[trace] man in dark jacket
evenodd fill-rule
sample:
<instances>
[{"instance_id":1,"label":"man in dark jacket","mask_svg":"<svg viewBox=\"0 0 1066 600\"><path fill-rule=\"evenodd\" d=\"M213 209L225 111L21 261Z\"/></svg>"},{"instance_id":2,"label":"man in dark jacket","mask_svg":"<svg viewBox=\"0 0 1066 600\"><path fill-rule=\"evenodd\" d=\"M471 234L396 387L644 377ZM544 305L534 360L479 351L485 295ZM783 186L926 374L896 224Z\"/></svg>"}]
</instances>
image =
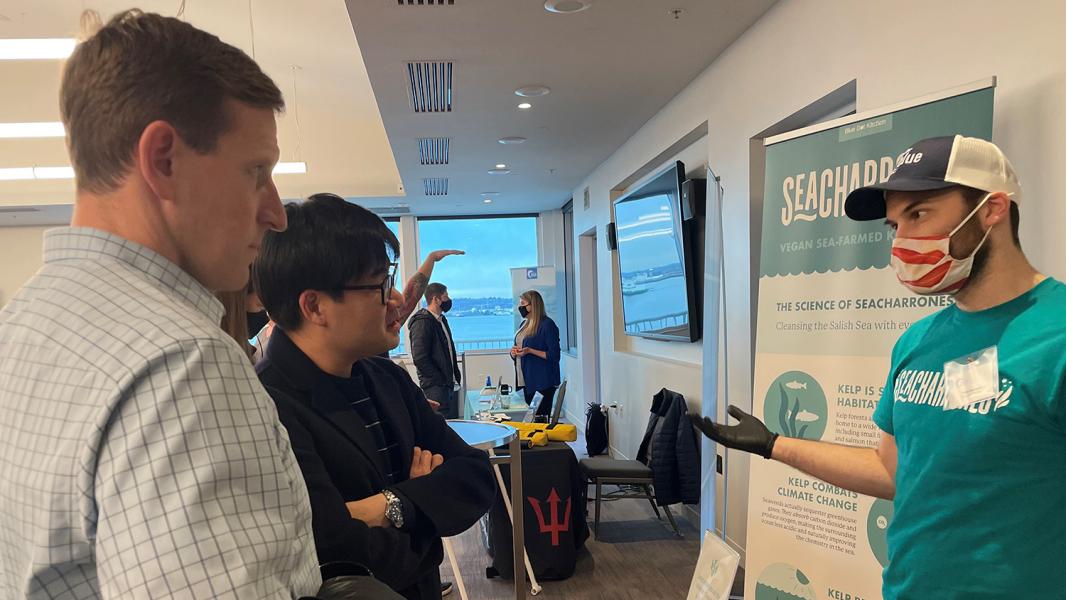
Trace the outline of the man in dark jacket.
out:
<instances>
[{"instance_id":1,"label":"man in dark jacket","mask_svg":"<svg viewBox=\"0 0 1066 600\"><path fill-rule=\"evenodd\" d=\"M394 288L394 263L389 260L399 252L397 239L375 214L331 194L317 194L304 203L287 205L288 229L265 237L254 270L262 301L277 324L264 360L256 367L262 382L273 398L306 482L311 502L314 536L320 562L347 561L363 564L379 579L410 600L439 599L442 593L438 569L443 557L441 538L467 530L489 509L496 489L486 453L467 446L429 405L406 371L377 355L398 343L402 297Z\"/></svg>"},{"instance_id":2,"label":"man in dark jacket","mask_svg":"<svg viewBox=\"0 0 1066 600\"><path fill-rule=\"evenodd\" d=\"M444 314L453 306L446 287L439 283L431 283L426 288L425 297L428 306L414 314L409 323L412 359L415 365L421 387L426 397L440 404L438 411L447 418L458 418L460 403L459 393L462 380L450 327Z\"/></svg>"}]
</instances>

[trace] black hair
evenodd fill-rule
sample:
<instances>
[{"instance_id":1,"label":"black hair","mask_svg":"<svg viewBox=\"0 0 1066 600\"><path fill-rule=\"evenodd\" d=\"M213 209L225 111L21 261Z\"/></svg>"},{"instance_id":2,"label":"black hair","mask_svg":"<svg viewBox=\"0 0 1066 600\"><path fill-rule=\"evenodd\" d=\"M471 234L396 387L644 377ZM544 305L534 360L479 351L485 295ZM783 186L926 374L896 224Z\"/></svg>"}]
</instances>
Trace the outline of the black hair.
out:
<instances>
[{"instance_id":1,"label":"black hair","mask_svg":"<svg viewBox=\"0 0 1066 600\"><path fill-rule=\"evenodd\" d=\"M334 194L320 193L310 196L304 203L289 203L284 206L289 227L283 232L270 231L265 236L253 268L256 288L262 302L272 319L284 329L293 331L303 323L298 299L305 290L322 291L339 300L341 296L340 288L384 270L399 254L399 242L393 233L377 215Z\"/></svg>"},{"instance_id":2,"label":"black hair","mask_svg":"<svg viewBox=\"0 0 1066 600\"><path fill-rule=\"evenodd\" d=\"M447 287L443 284L434 282L428 285L424 294L425 299L427 303L431 303L434 299L438 298L447 292Z\"/></svg>"}]
</instances>

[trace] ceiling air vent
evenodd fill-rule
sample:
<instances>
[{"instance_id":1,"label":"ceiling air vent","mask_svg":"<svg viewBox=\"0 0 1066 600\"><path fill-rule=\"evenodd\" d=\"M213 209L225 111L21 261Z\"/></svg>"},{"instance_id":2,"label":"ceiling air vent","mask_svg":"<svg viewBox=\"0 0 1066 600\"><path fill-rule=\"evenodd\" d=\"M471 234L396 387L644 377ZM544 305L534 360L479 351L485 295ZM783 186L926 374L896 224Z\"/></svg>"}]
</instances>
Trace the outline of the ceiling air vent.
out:
<instances>
[{"instance_id":1,"label":"ceiling air vent","mask_svg":"<svg viewBox=\"0 0 1066 600\"><path fill-rule=\"evenodd\" d=\"M421 165L445 165L449 164L450 149L450 138L444 137L436 138L418 138L419 159Z\"/></svg>"},{"instance_id":2,"label":"ceiling air vent","mask_svg":"<svg viewBox=\"0 0 1066 600\"><path fill-rule=\"evenodd\" d=\"M448 190L449 178L426 178L422 180L424 185L424 195L429 196L444 196L448 195Z\"/></svg>"},{"instance_id":3,"label":"ceiling air vent","mask_svg":"<svg viewBox=\"0 0 1066 600\"><path fill-rule=\"evenodd\" d=\"M450 61L416 61L406 63L410 99L415 113L442 113L453 112L453 79L454 63Z\"/></svg>"},{"instance_id":4,"label":"ceiling air vent","mask_svg":"<svg viewBox=\"0 0 1066 600\"><path fill-rule=\"evenodd\" d=\"M397 0L399 6L437 6L454 5L455 0Z\"/></svg>"}]
</instances>

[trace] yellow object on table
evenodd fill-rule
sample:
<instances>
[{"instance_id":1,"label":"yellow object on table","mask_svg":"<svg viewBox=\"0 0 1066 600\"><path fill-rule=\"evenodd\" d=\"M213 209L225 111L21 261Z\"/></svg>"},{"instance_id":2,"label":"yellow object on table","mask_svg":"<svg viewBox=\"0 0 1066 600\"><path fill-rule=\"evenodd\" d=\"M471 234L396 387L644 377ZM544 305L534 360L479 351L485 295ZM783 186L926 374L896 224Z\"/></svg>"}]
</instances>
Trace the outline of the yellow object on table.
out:
<instances>
[{"instance_id":1,"label":"yellow object on table","mask_svg":"<svg viewBox=\"0 0 1066 600\"><path fill-rule=\"evenodd\" d=\"M530 423L511 421L502 422L518 430L520 440L530 447L546 445L550 441L561 441L565 442L576 441L577 437L576 425L560 423L553 425L546 423Z\"/></svg>"}]
</instances>

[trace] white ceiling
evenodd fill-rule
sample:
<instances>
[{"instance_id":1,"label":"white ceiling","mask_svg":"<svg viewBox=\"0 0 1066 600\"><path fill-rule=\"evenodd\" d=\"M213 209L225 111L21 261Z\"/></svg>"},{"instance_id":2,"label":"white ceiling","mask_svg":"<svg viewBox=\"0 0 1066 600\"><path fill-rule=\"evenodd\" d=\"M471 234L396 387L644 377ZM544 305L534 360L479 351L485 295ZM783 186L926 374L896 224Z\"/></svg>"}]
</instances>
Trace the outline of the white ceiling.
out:
<instances>
[{"instance_id":1,"label":"white ceiling","mask_svg":"<svg viewBox=\"0 0 1066 600\"><path fill-rule=\"evenodd\" d=\"M565 16L546 12L543 0L458 0L446 6L401 6L397 0L347 0L348 9L407 193L406 199L359 200L366 205L384 207L406 202L416 214L520 213L561 207L578 183L620 146L774 4L776 0L595 0L590 10ZM454 60L454 111L449 114L414 114L408 96L404 62L416 60ZM416 138L438 136L451 137L451 164L446 166L419 165ZM549 96L530 99L533 109L519 112L515 87L540 83L553 89ZM448 197L424 197L421 178L449 177ZM529 142L519 146L502 146L496 141L503 136L524 136ZM486 174L498 162L513 168L511 175ZM482 204L481 192L501 192L492 205ZM665 148L648 148L649 159ZM677 20L668 9L683 8Z\"/></svg>"},{"instance_id":2,"label":"white ceiling","mask_svg":"<svg viewBox=\"0 0 1066 600\"><path fill-rule=\"evenodd\" d=\"M185 0L184 19L253 55L253 28L255 59L282 89L289 107L279 119L279 140L283 161L306 161L307 174L275 176L284 198L300 198L319 191L332 191L349 197L396 195L400 179L343 0L318 0L298 3L287 0L252 0L249 19L249 0ZM178 0L0 0L0 38L74 37L77 33L82 7L96 9L105 19L130 6L174 16L182 3ZM60 61L0 61L0 79L5 93L0 98L0 122L58 121L58 90L61 65ZM0 225L60 223L68 219L74 190L72 181L0 181L0 207L37 206L37 213L0 213ZM0 167L69 165L62 138L46 139L0 139Z\"/></svg>"},{"instance_id":3,"label":"white ceiling","mask_svg":"<svg viewBox=\"0 0 1066 600\"><path fill-rule=\"evenodd\" d=\"M401 6L397 0L186 0L183 18L253 55L284 91L289 109L278 121L282 161L306 161L308 173L275 177L283 198L300 198L319 191L332 191L374 208L408 205L412 213L423 215L533 212L562 206L575 186L624 142L774 4L776 0L596 0L590 10L570 15L548 14L541 0L457 0L450 6ZM0 38L75 37L82 7L97 9L105 18L133 4L145 10L176 16L181 0L0 0ZM57 97L61 64L57 61L0 61L0 77L6 93L0 96L0 122L58 121ZM69 217L74 188L71 181L0 181L0 225L61 223ZM404 71L406 60L444 59L456 62L454 112L447 114L415 114L410 105ZM0 167L68 165L62 139L0 140ZM415 139L438 136L451 137L451 165L420 166ZM519 112L513 89L530 83L551 86L551 95L531 99L533 110ZM449 177L448 197L424 197L423 177ZM497 138L518 135L530 141L520 146L500 146ZM514 170L511 175L493 176L485 172L501 161ZM2 208L33 205L36 213L4 213ZM491 206L482 202L481 192L500 192ZM684 9L677 20L668 9ZM648 148L649 157L663 149Z\"/></svg>"}]
</instances>

